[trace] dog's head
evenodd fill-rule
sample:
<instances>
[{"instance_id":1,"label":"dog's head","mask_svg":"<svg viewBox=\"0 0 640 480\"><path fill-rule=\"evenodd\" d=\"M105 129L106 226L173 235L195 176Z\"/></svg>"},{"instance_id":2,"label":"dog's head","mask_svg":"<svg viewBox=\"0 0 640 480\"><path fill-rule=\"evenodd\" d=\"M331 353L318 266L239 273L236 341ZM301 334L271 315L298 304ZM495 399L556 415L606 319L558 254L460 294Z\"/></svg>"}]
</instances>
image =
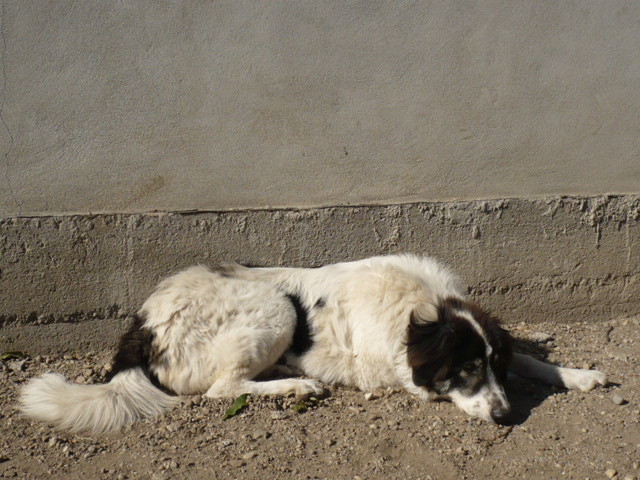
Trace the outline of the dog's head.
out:
<instances>
[{"instance_id":1,"label":"dog's head","mask_svg":"<svg viewBox=\"0 0 640 480\"><path fill-rule=\"evenodd\" d=\"M474 304L459 299L447 298L438 303L436 320L420 318L417 310L411 314L407 335L407 347L408 361L413 373L413 382L442 398L449 399L468 414L499 423L507 423L511 409L503 388L511 355L511 341L508 332L501 328L496 320Z\"/></svg>"}]
</instances>

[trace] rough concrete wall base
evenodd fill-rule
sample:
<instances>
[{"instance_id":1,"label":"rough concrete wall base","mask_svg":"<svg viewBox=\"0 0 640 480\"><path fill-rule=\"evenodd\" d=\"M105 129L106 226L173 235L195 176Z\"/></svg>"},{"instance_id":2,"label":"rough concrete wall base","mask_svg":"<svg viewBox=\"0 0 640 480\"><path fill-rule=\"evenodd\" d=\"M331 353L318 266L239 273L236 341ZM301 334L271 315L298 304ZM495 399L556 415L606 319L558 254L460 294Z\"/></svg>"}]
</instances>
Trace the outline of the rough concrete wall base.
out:
<instances>
[{"instance_id":1,"label":"rough concrete wall base","mask_svg":"<svg viewBox=\"0 0 640 480\"><path fill-rule=\"evenodd\" d=\"M447 263L460 274L472 297L508 322L535 322L555 318L558 322L591 321L640 312L640 196L607 196L586 198L515 199L491 201L407 204L403 205L205 213L180 213L14 218L0 219L0 350L16 349L34 352L110 346L124 326L126 315L134 312L162 277L194 263L211 264L225 260L264 265L312 266L382 254L404 252L431 255Z\"/></svg>"}]
</instances>

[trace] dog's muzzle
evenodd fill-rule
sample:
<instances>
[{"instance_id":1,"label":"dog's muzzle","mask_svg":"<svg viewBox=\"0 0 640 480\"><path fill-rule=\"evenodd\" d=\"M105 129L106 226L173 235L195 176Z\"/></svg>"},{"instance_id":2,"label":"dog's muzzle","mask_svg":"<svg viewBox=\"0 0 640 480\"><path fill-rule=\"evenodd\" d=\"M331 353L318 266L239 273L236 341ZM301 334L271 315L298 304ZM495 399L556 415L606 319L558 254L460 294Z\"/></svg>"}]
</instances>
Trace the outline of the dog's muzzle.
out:
<instances>
[{"instance_id":1,"label":"dog's muzzle","mask_svg":"<svg viewBox=\"0 0 640 480\"><path fill-rule=\"evenodd\" d=\"M492 419L495 423L500 424L509 424L511 420L511 408L509 404L505 404L501 402L497 402L492 405L490 413Z\"/></svg>"}]
</instances>

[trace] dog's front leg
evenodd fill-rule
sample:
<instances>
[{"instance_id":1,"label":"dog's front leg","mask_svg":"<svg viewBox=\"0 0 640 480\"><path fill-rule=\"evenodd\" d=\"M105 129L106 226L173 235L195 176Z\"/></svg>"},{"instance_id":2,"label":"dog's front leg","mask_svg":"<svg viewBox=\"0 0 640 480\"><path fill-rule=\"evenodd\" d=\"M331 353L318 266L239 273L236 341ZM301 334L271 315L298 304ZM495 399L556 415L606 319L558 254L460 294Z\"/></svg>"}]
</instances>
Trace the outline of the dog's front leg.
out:
<instances>
[{"instance_id":1,"label":"dog's front leg","mask_svg":"<svg viewBox=\"0 0 640 480\"><path fill-rule=\"evenodd\" d=\"M509 366L509 370L518 375L524 377L540 380L548 384L563 387L570 389L577 389L583 391L589 391L599 385L602 386L606 385L607 381L606 375L602 372L595 370L575 369L555 366L538 360L530 356L515 353Z\"/></svg>"},{"instance_id":2,"label":"dog's front leg","mask_svg":"<svg viewBox=\"0 0 640 480\"><path fill-rule=\"evenodd\" d=\"M248 379L228 378L221 378L214 382L204 395L211 398L234 397L246 393L257 395L294 395L297 397L306 397L312 395L320 395L325 391L319 381L311 379L297 379L292 378L264 381L256 381Z\"/></svg>"}]
</instances>

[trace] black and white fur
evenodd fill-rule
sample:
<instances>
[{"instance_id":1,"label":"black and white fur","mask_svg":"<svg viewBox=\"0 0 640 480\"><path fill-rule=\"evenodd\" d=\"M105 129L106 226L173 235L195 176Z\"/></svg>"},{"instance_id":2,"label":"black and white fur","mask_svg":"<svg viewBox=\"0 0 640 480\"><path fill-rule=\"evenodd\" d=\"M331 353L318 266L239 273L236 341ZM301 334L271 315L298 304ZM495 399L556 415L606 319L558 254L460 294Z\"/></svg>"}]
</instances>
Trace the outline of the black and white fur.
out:
<instances>
[{"instance_id":1,"label":"black and white fur","mask_svg":"<svg viewBox=\"0 0 640 480\"><path fill-rule=\"evenodd\" d=\"M249 268L231 264L213 269L197 266L165 279L143 305L135 322L121 340L110 381L103 385L76 385L68 383L61 375L49 373L31 381L22 391L21 404L23 413L67 430L100 433L111 431L138 419L155 416L176 403L179 395L202 393L209 397L233 397L241 394L316 395L323 393L322 383L352 386L367 391L382 387L402 388L424 399L449 399L469 415L505 423L511 410L503 386L508 371L564 387L586 391L607 382L602 372L557 367L511 352L511 339L492 317L465 299L456 277L434 260L404 254L331 265L315 269L283 268ZM274 369L300 373L311 378L288 378L259 381L255 378Z\"/></svg>"}]
</instances>

